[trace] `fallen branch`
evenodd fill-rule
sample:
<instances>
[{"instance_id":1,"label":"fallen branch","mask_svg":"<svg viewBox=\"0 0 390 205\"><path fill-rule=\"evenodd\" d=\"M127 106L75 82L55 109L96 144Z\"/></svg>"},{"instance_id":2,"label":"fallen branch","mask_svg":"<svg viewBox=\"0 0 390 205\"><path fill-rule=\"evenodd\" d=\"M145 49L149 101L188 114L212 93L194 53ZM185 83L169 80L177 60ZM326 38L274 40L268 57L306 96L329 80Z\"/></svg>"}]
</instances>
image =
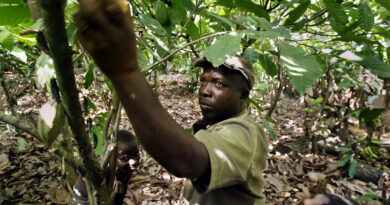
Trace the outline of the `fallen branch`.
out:
<instances>
[{"instance_id":1,"label":"fallen branch","mask_svg":"<svg viewBox=\"0 0 390 205\"><path fill-rule=\"evenodd\" d=\"M2 121L15 127L23 131L24 131L40 141L42 141L38 133L38 131L33 125L29 124L26 122L22 122L19 118L9 115L6 114L2 112L0 112L0 121Z\"/></svg>"},{"instance_id":2,"label":"fallen branch","mask_svg":"<svg viewBox=\"0 0 390 205\"><path fill-rule=\"evenodd\" d=\"M23 122L18 118L13 116L7 115L2 112L0 112L0 121L4 122L13 126L29 134L33 137L41 142L43 142L41 138L38 133L38 130L32 125L25 122ZM68 152L65 149L61 144L57 143L56 142L53 146L55 150L55 154L59 156L59 157L63 157L66 162L78 171L83 174L85 174L86 173L85 169L80 163L75 160L74 156L73 156Z\"/></svg>"}]
</instances>

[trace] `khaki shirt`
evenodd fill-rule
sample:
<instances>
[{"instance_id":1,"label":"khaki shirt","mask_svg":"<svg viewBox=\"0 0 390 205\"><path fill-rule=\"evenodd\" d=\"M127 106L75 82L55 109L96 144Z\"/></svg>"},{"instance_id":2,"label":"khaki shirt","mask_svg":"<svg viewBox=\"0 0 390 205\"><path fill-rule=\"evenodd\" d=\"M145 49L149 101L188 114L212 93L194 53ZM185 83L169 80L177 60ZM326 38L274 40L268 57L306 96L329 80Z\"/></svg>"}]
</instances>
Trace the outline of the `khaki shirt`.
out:
<instances>
[{"instance_id":1,"label":"khaki shirt","mask_svg":"<svg viewBox=\"0 0 390 205\"><path fill-rule=\"evenodd\" d=\"M265 180L262 173L266 166L266 159L268 151L268 142L263 130L246 111L244 111L236 116L220 122L211 126L205 130L200 130L194 135L198 140L204 144L209 154L211 169L210 183L208 185L197 184L197 180L185 180L184 197L191 204L265 204L265 197L263 193L263 188L265 184Z\"/></svg>"}]
</instances>

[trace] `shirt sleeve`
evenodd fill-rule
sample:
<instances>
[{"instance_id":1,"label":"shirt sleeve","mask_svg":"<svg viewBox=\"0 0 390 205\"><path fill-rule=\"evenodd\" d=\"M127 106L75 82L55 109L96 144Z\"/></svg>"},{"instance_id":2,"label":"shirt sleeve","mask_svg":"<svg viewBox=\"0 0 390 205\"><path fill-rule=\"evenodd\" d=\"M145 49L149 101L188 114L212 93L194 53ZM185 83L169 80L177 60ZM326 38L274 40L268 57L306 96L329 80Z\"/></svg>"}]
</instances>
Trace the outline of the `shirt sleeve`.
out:
<instances>
[{"instance_id":1,"label":"shirt sleeve","mask_svg":"<svg viewBox=\"0 0 390 205\"><path fill-rule=\"evenodd\" d=\"M201 193L206 192L223 187L231 186L237 184L244 183L251 173L252 160L254 156L258 140L254 139L256 135L250 125L239 122L230 122L225 124L217 125L212 131L208 130L201 130L196 133L195 137L204 144L208 152L210 160L211 172L210 181L208 186L193 180L192 182L196 190Z\"/></svg>"}]
</instances>

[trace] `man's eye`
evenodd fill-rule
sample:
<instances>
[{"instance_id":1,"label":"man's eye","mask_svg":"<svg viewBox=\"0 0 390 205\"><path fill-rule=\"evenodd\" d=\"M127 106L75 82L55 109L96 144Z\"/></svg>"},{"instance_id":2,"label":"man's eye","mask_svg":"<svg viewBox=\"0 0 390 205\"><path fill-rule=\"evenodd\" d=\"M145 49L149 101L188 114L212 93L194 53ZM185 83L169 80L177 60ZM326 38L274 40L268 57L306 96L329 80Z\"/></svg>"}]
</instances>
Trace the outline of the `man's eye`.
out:
<instances>
[{"instance_id":1,"label":"man's eye","mask_svg":"<svg viewBox=\"0 0 390 205\"><path fill-rule=\"evenodd\" d=\"M224 84L220 82L216 82L216 86L219 87L223 87L224 85Z\"/></svg>"}]
</instances>

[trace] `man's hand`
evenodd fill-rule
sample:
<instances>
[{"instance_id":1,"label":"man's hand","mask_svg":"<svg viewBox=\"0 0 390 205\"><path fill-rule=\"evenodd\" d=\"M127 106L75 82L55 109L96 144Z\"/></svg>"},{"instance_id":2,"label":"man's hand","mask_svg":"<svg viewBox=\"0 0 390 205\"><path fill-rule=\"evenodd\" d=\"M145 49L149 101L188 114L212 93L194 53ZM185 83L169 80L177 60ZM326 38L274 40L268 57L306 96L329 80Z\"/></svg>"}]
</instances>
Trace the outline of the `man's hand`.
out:
<instances>
[{"instance_id":1,"label":"man's hand","mask_svg":"<svg viewBox=\"0 0 390 205\"><path fill-rule=\"evenodd\" d=\"M115 0L101 0L102 4L98 4L89 0L79 0L80 6L79 11L75 13L74 18L75 23L78 28L78 36L80 41L83 46L93 57L96 63L105 74L111 78L118 78L134 71L138 69L136 42L136 37L133 28L133 24L128 10L124 12L124 11L120 4Z\"/></svg>"}]
</instances>

